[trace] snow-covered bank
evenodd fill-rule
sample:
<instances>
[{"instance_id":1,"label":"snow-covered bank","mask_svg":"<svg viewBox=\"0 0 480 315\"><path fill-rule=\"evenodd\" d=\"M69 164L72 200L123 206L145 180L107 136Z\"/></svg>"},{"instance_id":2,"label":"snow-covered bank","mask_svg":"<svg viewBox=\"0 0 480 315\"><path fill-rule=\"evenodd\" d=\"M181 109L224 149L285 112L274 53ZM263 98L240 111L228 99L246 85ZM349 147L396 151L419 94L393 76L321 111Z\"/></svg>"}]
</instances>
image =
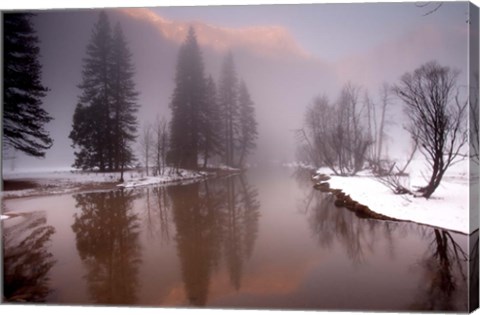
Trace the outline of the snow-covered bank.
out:
<instances>
[{"instance_id":1,"label":"snow-covered bank","mask_svg":"<svg viewBox=\"0 0 480 315\"><path fill-rule=\"evenodd\" d=\"M193 171L181 169L166 168L162 175L154 176L146 176L144 172L137 170L132 170L124 172L124 182L120 184L120 172L107 172L101 173L66 170L47 170L24 172L7 173L3 174L3 179L10 182L11 187L7 190L0 193L3 198L16 198L58 194L72 193L110 189L139 187L148 185L177 184L200 180L214 175L236 173L241 170L219 166L221 167L211 168L206 171Z\"/></svg>"},{"instance_id":2,"label":"snow-covered bank","mask_svg":"<svg viewBox=\"0 0 480 315\"><path fill-rule=\"evenodd\" d=\"M370 174L366 172L352 177L333 176L328 169L319 169L316 173L328 174L332 178L328 181L332 189L340 189L350 196L354 200L369 207L373 211L393 218L415 222L452 230L468 234L478 227L478 213L472 213L470 218L469 203L469 195L470 185L478 185L478 181L471 183L468 176L468 162L464 161L447 171L442 182L430 199L421 198L410 195L396 195L388 188L377 180ZM410 189L424 185L425 181L420 172L414 172L409 180Z\"/></svg>"},{"instance_id":3,"label":"snow-covered bank","mask_svg":"<svg viewBox=\"0 0 480 315\"><path fill-rule=\"evenodd\" d=\"M136 178L128 180L121 184L116 185L119 187L129 188L157 184L166 184L175 182L195 180L204 179L210 175L210 174L206 172L202 172L185 170L180 170L176 171L172 170L167 170L164 174L156 176L148 176Z\"/></svg>"}]
</instances>

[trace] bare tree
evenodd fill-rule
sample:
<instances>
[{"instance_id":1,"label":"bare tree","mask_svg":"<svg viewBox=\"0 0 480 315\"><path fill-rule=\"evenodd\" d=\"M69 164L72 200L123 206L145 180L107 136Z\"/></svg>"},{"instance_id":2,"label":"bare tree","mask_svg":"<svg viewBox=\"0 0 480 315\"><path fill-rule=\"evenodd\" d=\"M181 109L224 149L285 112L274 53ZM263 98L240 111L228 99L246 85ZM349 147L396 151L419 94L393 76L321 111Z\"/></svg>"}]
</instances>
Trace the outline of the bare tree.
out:
<instances>
[{"instance_id":1,"label":"bare tree","mask_svg":"<svg viewBox=\"0 0 480 315\"><path fill-rule=\"evenodd\" d=\"M372 141L369 139L362 114L363 109L361 108L358 100L359 88L347 83L342 90L339 98L336 103L331 104L326 96L315 99L313 104L308 109L305 118L305 128L296 134L303 137L302 150L310 150L308 157L317 164L328 166L336 175L354 175L358 172L363 169L365 163L367 150Z\"/></svg>"},{"instance_id":2,"label":"bare tree","mask_svg":"<svg viewBox=\"0 0 480 315\"><path fill-rule=\"evenodd\" d=\"M155 175L163 175L165 170L166 162L166 156L168 149L168 123L166 119L157 117L154 126L154 134L153 145L154 143L153 149L153 153L156 172L155 170Z\"/></svg>"},{"instance_id":3,"label":"bare tree","mask_svg":"<svg viewBox=\"0 0 480 315\"><path fill-rule=\"evenodd\" d=\"M461 104L455 94L456 88L456 81L459 73L447 67L443 67L433 60L421 66L412 73L407 73L403 75L399 84L394 87L394 92L406 105L406 113L409 119L407 129L412 137L417 137L420 146L420 150L426 159L430 170L430 178L426 186L417 190L424 198L429 198L439 185L446 170L461 157L460 151L468 140L465 117L468 102Z\"/></svg>"},{"instance_id":4,"label":"bare tree","mask_svg":"<svg viewBox=\"0 0 480 315\"><path fill-rule=\"evenodd\" d=\"M152 156L153 138L152 128L151 124L148 123L144 125L142 134L140 139L140 143L141 153L143 159L144 165L146 172L146 176L150 175L149 174L149 161L151 160Z\"/></svg>"},{"instance_id":5,"label":"bare tree","mask_svg":"<svg viewBox=\"0 0 480 315\"><path fill-rule=\"evenodd\" d=\"M418 7L427 10L421 15L426 16L427 16L434 13L435 12L440 9L440 8L443 4L443 2L429 1L425 2L418 2L414 4Z\"/></svg>"},{"instance_id":6,"label":"bare tree","mask_svg":"<svg viewBox=\"0 0 480 315\"><path fill-rule=\"evenodd\" d=\"M473 84L470 88L469 98L470 110L469 116L470 118L470 157L478 166L479 162L479 108L479 76L477 72L474 76Z\"/></svg>"},{"instance_id":7,"label":"bare tree","mask_svg":"<svg viewBox=\"0 0 480 315\"><path fill-rule=\"evenodd\" d=\"M379 110L377 110L377 105L371 99L367 92L365 95L365 105L367 110L368 124L368 131L369 137L373 144L369 147L368 159L374 173L379 174L385 173L387 167L384 164L386 163L382 159L384 149L386 133L385 130L387 107L391 104L390 93L391 95L391 90L388 84L384 82L379 92L381 101L380 102Z\"/></svg>"}]
</instances>

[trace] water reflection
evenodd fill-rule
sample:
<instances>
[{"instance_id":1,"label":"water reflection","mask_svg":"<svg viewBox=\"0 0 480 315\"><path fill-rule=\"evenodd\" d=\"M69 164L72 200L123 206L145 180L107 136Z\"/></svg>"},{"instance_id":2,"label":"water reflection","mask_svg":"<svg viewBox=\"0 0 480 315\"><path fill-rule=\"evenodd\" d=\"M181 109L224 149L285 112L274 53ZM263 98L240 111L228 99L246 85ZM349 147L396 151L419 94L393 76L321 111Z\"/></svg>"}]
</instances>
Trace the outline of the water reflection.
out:
<instances>
[{"instance_id":1,"label":"water reflection","mask_svg":"<svg viewBox=\"0 0 480 315\"><path fill-rule=\"evenodd\" d=\"M218 270L223 247L224 259L232 286L239 290L241 283L243 265L252 253L258 229L259 205L256 189L248 185L242 177L236 176L220 180L198 183L182 186L173 186L167 188L172 203L173 217L177 233L175 239L180 260L183 280L188 301L191 305L202 306L207 303L210 279L213 273Z\"/></svg>"},{"instance_id":2,"label":"water reflection","mask_svg":"<svg viewBox=\"0 0 480 315\"><path fill-rule=\"evenodd\" d=\"M360 219L353 213L343 208L334 207L334 196L310 188L299 206L301 212L306 213L312 233L322 248L329 249L337 246L337 243L342 246L353 264L358 264L363 262L375 249L375 243L381 240L387 244L385 247L391 257L393 257L395 251L392 233L398 228L397 224L390 222L367 219ZM297 179L304 181L305 176L302 178L297 172Z\"/></svg>"},{"instance_id":3,"label":"water reflection","mask_svg":"<svg viewBox=\"0 0 480 315\"><path fill-rule=\"evenodd\" d=\"M469 286L469 294L470 298L469 303L469 311L471 312L479 306L479 231L478 228L475 232L470 235L469 240L469 248L470 252L469 261L469 273L470 277Z\"/></svg>"},{"instance_id":4,"label":"water reflection","mask_svg":"<svg viewBox=\"0 0 480 315\"><path fill-rule=\"evenodd\" d=\"M450 232L438 229L430 229L429 237L430 241L430 245L420 264L423 268L424 278L422 286L424 292L417 298L421 301L414 304L413 308L425 310L445 310L452 311L461 307L466 310L466 305L457 305L459 295L466 296L467 283L466 268L466 263L468 260L468 255L457 242Z\"/></svg>"},{"instance_id":5,"label":"water reflection","mask_svg":"<svg viewBox=\"0 0 480 315\"><path fill-rule=\"evenodd\" d=\"M75 214L72 229L75 234L77 250L86 267L87 272L86 277L90 298L96 303L103 304L135 304L138 284L137 278L138 266L140 262L140 251L138 239L139 229L139 221L138 216L132 212L132 202L137 196L131 191L120 190L101 193L80 194L74 196L77 203L76 207L82 210L79 215Z\"/></svg>"},{"instance_id":6,"label":"water reflection","mask_svg":"<svg viewBox=\"0 0 480 315\"><path fill-rule=\"evenodd\" d=\"M302 212L306 214L312 233L322 248L327 249L341 245L344 249L352 264L357 265L362 264L380 249L384 248L390 258L399 257L407 253L408 249L396 250L395 245L399 237L415 238L428 243L427 249L417 262L410 267L412 271L420 273L418 291L410 308L416 310L467 310L467 263L469 255L456 239L461 237L454 233L443 230L415 224L401 223L359 218L353 213L343 208L334 207L334 197L311 188L298 205ZM470 260L477 260L473 263L478 268L478 239L477 232L477 244L473 246L470 255ZM304 172L297 172L294 177L301 182L310 181ZM470 281L478 283L478 272L477 277Z\"/></svg>"},{"instance_id":7,"label":"water reflection","mask_svg":"<svg viewBox=\"0 0 480 315\"><path fill-rule=\"evenodd\" d=\"M159 239L163 242L168 244L171 239L171 202L165 187L157 186L158 187L148 188L143 191L142 199L144 200L144 225L147 231L147 236L151 239Z\"/></svg>"},{"instance_id":8,"label":"water reflection","mask_svg":"<svg viewBox=\"0 0 480 315\"><path fill-rule=\"evenodd\" d=\"M44 213L36 212L22 215L2 223L3 233L3 270L4 274L3 278L4 284L3 291L4 299L9 302L45 302L47 297L51 291L49 287L49 272L56 262L48 248L52 236L56 230L51 226L46 224L47 221Z\"/></svg>"}]
</instances>

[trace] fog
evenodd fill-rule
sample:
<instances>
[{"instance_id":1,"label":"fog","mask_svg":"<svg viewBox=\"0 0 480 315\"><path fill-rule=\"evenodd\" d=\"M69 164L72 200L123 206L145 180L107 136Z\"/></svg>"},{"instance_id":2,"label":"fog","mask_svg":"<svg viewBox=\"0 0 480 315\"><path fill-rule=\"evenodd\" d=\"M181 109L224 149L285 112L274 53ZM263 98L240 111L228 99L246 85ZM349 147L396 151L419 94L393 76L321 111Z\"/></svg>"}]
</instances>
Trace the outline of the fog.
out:
<instances>
[{"instance_id":1,"label":"fog","mask_svg":"<svg viewBox=\"0 0 480 315\"><path fill-rule=\"evenodd\" d=\"M250 157L250 162L257 163L274 160L291 161L295 159L294 130L302 127L305 110L317 95L327 95L331 100L336 98L342 86L348 82L359 86L375 99L382 82L396 83L400 76L431 60L437 60L440 64L460 70L459 85L467 85L468 3L446 3L430 15L413 3L284 5L149 8L145 9L106 9L113 26L117 21L121 24L133 56L136 88L139 92L139 131L145 123L154 121L156 116L170 118L169 102L174 88L175 69L178 50L190 25L195 28L204 60L206 73L218 80L223 58L227 51L232 51L238 76L247 84L255 107L259 133L256 152ZM80 92L77 86L81 81L82 63L93 26L98 18L99 9L73 10L38 11L34 21L40 44L43 83L50 89L42 104L54 119L46 127L55 142L43 159L35 159L17 152L15 160L3 160L5 168L19 170L27 168L67 167L73 164L74 156L68 135L72 127L72 117ZM389 150L393 153L404 152L408 137L402 135L402 108L399 100L395 100L388 118Z\"/></svg>"}]
</instances>

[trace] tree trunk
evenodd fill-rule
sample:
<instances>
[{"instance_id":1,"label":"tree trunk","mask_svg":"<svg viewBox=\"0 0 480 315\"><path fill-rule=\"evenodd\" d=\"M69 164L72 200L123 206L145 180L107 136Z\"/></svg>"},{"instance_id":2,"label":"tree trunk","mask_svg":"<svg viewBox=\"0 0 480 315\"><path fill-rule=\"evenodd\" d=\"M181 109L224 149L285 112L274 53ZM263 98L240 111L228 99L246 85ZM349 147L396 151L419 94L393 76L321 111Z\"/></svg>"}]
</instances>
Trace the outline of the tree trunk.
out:
<instances>
[{"instance_id":1,"label":"tree trunk","mask_svg":"<svg viewBox=\"0 0 480 315\"><path fill-rule=\"evenodd\" d=\"M429 198L430 198L433 193L438 187L440 183L445 172L445 170L442 166L444 164L440 161L435 161L433 166L432 173L431 177L428 184L423 188L422 188L418 191L422 192L422 197Z\"/></svg>"}]
</instances>

